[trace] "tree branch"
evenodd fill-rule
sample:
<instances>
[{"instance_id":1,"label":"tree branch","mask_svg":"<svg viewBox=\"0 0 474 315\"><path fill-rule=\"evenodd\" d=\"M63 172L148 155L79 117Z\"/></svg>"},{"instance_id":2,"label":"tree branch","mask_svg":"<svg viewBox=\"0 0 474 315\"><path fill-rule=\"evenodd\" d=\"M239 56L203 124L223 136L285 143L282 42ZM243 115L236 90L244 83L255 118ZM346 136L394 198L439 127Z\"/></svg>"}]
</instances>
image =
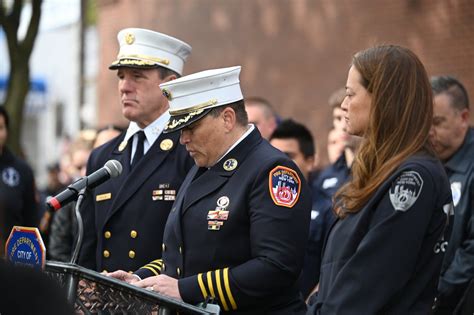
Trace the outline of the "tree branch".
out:
<instances>
[{"instance_id":1,"label":"tree branch","mask_svg":"<svg viewBox=\"0 0 474 315\"><path fill-rule=\"evenodd\" d=\"M39 28L39 26L41 15L41 10L42 0L32 0L32 15L28 26L26 35L21 45L25 55L30 56L32 51Z\"/></svg>"}]
</instances>

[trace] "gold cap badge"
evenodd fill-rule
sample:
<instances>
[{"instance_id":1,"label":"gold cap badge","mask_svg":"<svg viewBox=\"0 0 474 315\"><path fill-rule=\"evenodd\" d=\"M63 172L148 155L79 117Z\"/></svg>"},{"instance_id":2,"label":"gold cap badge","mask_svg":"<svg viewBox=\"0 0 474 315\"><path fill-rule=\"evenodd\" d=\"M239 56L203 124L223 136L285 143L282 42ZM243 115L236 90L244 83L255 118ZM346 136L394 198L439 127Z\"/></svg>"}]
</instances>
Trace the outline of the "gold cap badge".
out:
<instances>
[{"instance_id":1,"label":"gold cap badge","mask_svg":"<svg viewBox=\"0 0 474 315\"><path fill-rule=\"evenodd\" d=\"M128 142L124 140L124 141L121 142L118 149L119 149L120 152L122 152L126 147L128 143Z\"/></svg>"},{"instance_id":2,"label":"gold cap badge","mask_svg":"<svg viewBox=\"0 0 474 315\"><path fill-rule=\"evenodd\" d=\"M127 33L125 36L125 40L126 44L130 45L134 43L135 39L135 36L131 33Z\"/></svg>"},{"instance_id":3,"label":"gold cap badge","mask_svg":"<svg viewBox=\"0 0 474 315\"><path fill-rule=\"evenodd\" d=\"M164 139L160 144L160 148L165 151L166 151L170 150L173 146L174 145L172 140L170 139Z\"/></svg>"},{"instance_id":4,"label":"gold cap badge","mask_svg":"<svg viewBox=\"0 0 474 315\"><path fill-rule=\"evenodd\" d=\"M162 90L162 94L169 100L172 100L172 96L171 92L167 89L163 88Z\"/></svg>"},{"instance_id":5,"label":"gold cap badge","mask_svg":"<svg viewBox=\"0 0 474 315\"><path fill-rule=\"evenodd\" d=\"M232 158L227 160L223 163L223 167L226 171L230 171L234 170L237 167L238 163L236 159Z\"/></svg>"}]
</instances>

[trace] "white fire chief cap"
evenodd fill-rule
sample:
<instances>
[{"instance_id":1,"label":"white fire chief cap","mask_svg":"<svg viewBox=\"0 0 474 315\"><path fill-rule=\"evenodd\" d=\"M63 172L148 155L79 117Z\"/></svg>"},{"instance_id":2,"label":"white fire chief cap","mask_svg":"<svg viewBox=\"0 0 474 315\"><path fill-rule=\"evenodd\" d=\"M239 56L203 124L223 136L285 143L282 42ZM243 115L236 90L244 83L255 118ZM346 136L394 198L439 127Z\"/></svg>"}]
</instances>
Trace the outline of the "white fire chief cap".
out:
<instances>
[{"instance_id":1,"label":"white fire chief cap","mask_svg":"<svg viewBox=\"0 0 474 315\"><path fill-rule=\"evenodd\" d=\"M178 79L170 81L160 84L160 88L168 99L170 108L169 110L171 117L164 131L166 133L178 130L204 117L212 108L236 102L243 99L239 78L241 66L236 66L232 67L207 70L182 77Z\"/></svg>"},{"instance_id":2,"label":"white fire chief cap","mask_svg":"<svg viewBox=\"0 0 474 315\"><path fill-rule=\"evenodd\" d=\"M145 29L135 28L127 28L120 31L117 36L120 47L119 53L116 60L109 66L109 69L114 70L120 67L145 68L155 68L159 66L172 70L182 76L184 64L192 49L190 45L176 38L157 32Z\"/></svg>"}]
</instances>

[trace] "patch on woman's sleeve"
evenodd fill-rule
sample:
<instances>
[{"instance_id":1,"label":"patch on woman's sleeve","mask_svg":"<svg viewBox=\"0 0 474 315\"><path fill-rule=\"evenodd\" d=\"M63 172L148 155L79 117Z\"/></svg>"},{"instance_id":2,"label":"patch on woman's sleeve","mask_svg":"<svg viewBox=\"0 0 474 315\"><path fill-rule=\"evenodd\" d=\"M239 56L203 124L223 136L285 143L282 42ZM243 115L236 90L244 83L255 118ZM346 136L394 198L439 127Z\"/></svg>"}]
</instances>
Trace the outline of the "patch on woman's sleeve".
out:
<instances>
[{"instance_id":1,"label":"patch on woman's sleeve","mask_svg":"<svg viewBox=\"0 0 474 315\"><path fill-rule=\"evenodd\" d=\"M420 195L422 190L423 184L423 180L418 172L412 171L406 171L401 174L392 185L389 194L392 205L396 211L407 211L416 201Z\"/></svg>"},{"instance_id":2,"label":"patch on woman's sleeve","mask_svg":"<svg viewBox=\"0 0 474 315\"><path fill-rule=\"evenodd\" d=\"M269 176L269 188L272 199L276 205L291 208L295 205L298 200L300 194L301 186L301 181L296 171L290 168L282 166L278 166L270 171Z\"/></svg>"}]
</instances>

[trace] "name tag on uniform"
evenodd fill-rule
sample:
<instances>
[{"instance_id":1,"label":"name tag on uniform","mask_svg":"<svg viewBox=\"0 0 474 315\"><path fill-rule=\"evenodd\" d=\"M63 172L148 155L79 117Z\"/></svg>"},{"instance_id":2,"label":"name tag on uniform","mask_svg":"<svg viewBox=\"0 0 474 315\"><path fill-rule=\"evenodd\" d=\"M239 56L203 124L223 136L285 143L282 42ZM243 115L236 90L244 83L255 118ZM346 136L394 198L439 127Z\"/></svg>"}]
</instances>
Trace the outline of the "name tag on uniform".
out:
<instances>
[{"instance_id":1,"label":"name tag on uniform","mask_svg":"<svg viewBox=\"0 0 474 315\"><path fill-rule=\"evenodd\" d=\"M111 193L106 193L98 195L96 197L96 202L104 201L107 200L111 199Z\"/></svg>"}]
</instances>

